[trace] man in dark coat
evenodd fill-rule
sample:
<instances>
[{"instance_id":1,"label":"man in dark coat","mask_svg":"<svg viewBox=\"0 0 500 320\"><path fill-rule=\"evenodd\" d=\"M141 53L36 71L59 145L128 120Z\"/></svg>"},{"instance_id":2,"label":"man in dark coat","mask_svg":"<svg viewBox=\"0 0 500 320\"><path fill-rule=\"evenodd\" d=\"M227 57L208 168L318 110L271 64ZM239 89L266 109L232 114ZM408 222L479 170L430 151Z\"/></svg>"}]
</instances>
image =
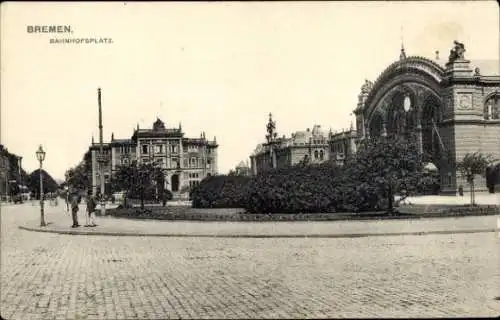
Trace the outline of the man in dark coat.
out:
<instances>
[{"instance_id":1,"label":"man in dark coat","mask_svg":"<svg viewBox=\"0 0 500 320\"><path fill-rule=\"evenodd\" d=\"M78 216L79 204L81 201L81 195L80 197L77 191L73 191L70 196L70 203L71 207L73 224L72 227L75 228L79 227L80 226L78 222Z\"/></svg>"}]
</instances>

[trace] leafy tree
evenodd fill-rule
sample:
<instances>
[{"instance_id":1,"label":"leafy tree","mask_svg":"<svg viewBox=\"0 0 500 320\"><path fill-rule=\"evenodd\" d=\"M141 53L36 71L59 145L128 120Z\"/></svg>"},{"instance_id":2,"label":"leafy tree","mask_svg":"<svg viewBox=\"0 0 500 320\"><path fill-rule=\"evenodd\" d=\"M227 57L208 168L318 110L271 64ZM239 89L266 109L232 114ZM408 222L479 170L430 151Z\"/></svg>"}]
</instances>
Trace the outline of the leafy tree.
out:
<instances>
[{"instance_id":1,"label":"leafy tree","mask_svg":"<svg viewBox=\"0 0 500 320\"><path fill-rule=\"evenodd\" d=\"M156 167L151 164L145 164L134 161L131 165L126 165L118 166L115 171L112 178L112 186L115 191L125 191L125 198L131 198L138 197L141 201L141 208L144 208L144 200L155 198L157 192L161 199L168 198L168 194L164 188L165 181L163 172L160 168Z\"/></svg>"},{"instance_id":2,"label":"leafy tree","mask_svg":"<svg viewBox=\"0 0 500 320\"><path fill-rule=\"evenodd\" d=\"M468 153L464 155L463 159L456 164L456 169L458 170L462 177L464 177L470 186L471 202L471 206L475 205L475 175L485 175L489 166L493 162L490 155L485 155L478 152Z\"/></svg>"},{"instance_id":3,"label":"leafy tree","mask_svg":"<svg viewBox=\"0 0 500 320\"><path fill-rule=\"evenodd\" d=\"M77 166L66 171L65 176L67 185L71 186L80 190L86 190L90 185L90 179L91 171L88 171L88 167L85 161L81 161Z\"/></svg>"},{"instance_id":4,"label":"leafy tree","mask_svg":"<svg viewBox=\"0 0 500 320\"><path fill-rule=\"evenodd\" d=\"M56 181L44 170L42 170L43 184L43 190L44 194L55 192L57 191L58 187L58 185ZM29 186L30 190L35 192L38 196L40 193L40 169L38 169L33 171L30 175L29 180Z\"/></svg>"},{"instance_id":5,"label":"leafy tree","mask_svg":"<svg viewBox=\"0 0 500 320\"><path fill-rule=\"evenodd\" d=\"M362 141L358 151L346 165L344 177L346 184L353 185L357 195L367 197L367 203L377 199L385 199L385 205L390 213L394 211L394 199L395 195L400 195L400 201L417 192L420 185L425 177L423 165L416 140L411 137L408 139L398 135L392 136L382 137Z\"/></svg>"}]
</instances>

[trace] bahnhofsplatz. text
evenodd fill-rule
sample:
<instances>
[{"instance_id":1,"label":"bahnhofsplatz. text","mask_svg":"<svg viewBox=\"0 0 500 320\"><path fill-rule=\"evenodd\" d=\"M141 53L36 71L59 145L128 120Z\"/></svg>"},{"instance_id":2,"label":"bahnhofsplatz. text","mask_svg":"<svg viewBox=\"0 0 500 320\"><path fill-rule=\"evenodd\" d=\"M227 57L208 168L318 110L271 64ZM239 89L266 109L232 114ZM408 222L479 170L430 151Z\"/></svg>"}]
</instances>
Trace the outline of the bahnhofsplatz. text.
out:
<instances>
[{"instance_id":1,"label":"bahnhofsplatz. text","mask_svg":"<svg viewBox=\"0 0 500 320\"><path fill-rule=\"evenodd\" d=\"M87 44L91 45L94 44L112 44L113 42L112 38L96 37L94 38L50 38L50 43L53 44L82 44L86 45Z\"/></svg>"}]
</instances>

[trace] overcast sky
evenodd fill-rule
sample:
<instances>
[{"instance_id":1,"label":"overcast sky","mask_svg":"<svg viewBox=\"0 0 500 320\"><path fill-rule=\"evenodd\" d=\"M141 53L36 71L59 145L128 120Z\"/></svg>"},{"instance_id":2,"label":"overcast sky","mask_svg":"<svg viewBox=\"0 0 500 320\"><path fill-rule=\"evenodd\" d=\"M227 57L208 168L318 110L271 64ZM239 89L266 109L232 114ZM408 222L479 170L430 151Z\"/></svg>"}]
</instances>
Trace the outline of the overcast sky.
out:
<instances>
[{"instance_id":1,"label":"overcast sky","mask_svg":"<svg viewBox=\"0 0 500 320\"><path fill-rule=\"evenodd\" d=\"M41 143L48 154L43 165L54 178L62 179L66 170L79 162L94 136L98 142L97 86L102 88L104 137L107 142L113 131L115 138L129 138L138 122L141 128L150 127L158 115L169 127L177 127L180 121L187 137L198 137L203 130L211 140L215 135L219 144L219 172L224 173L248 157L258 143L263 141L269 111L274 114L280 136L318 124L326 130L348 128L361 86L366 78L373 80L391 63L399 57L402 33L407 54L433 58L437 49L446 60L455 39L466 44L466 58L478 60L499 59L499 11L496 1L468 2L381 2L377 2L163 3L1 3L1 142L12 152L22 156L24 168L29 172L37 168L36 149ZM56 36L81 38L92 37L112 38L113 44L80 45L76 44L50 44L49 39ZM31 34L27 32L27 25L70 25L73 31L71 35Z\"/></svg>"}]
</instances>

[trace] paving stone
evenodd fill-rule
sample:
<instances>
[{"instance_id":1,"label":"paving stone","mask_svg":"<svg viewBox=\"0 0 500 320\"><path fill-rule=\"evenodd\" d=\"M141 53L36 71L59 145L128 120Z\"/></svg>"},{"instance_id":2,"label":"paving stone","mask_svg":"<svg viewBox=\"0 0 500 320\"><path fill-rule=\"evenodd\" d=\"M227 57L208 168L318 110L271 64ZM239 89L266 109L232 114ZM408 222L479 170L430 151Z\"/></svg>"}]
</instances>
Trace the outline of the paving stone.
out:
<instances>
[{"instance_id":1,"label":"paving stone","mask_svg":"<svg viewBox=\"0 0 500 320\"><path fill-rule=\"evenodd\" d=\"M7 319L127 319L204 318L208 319L265 318L404 317L471 317L500 315L500 301L493 299L500 295L499 238L493 233L324 239L279 239L181 238L78 236L31 232L18 229L17 223L37 219L36 207L17 206L1 212L1 315Z\"/></svg>"}]
</instances>

